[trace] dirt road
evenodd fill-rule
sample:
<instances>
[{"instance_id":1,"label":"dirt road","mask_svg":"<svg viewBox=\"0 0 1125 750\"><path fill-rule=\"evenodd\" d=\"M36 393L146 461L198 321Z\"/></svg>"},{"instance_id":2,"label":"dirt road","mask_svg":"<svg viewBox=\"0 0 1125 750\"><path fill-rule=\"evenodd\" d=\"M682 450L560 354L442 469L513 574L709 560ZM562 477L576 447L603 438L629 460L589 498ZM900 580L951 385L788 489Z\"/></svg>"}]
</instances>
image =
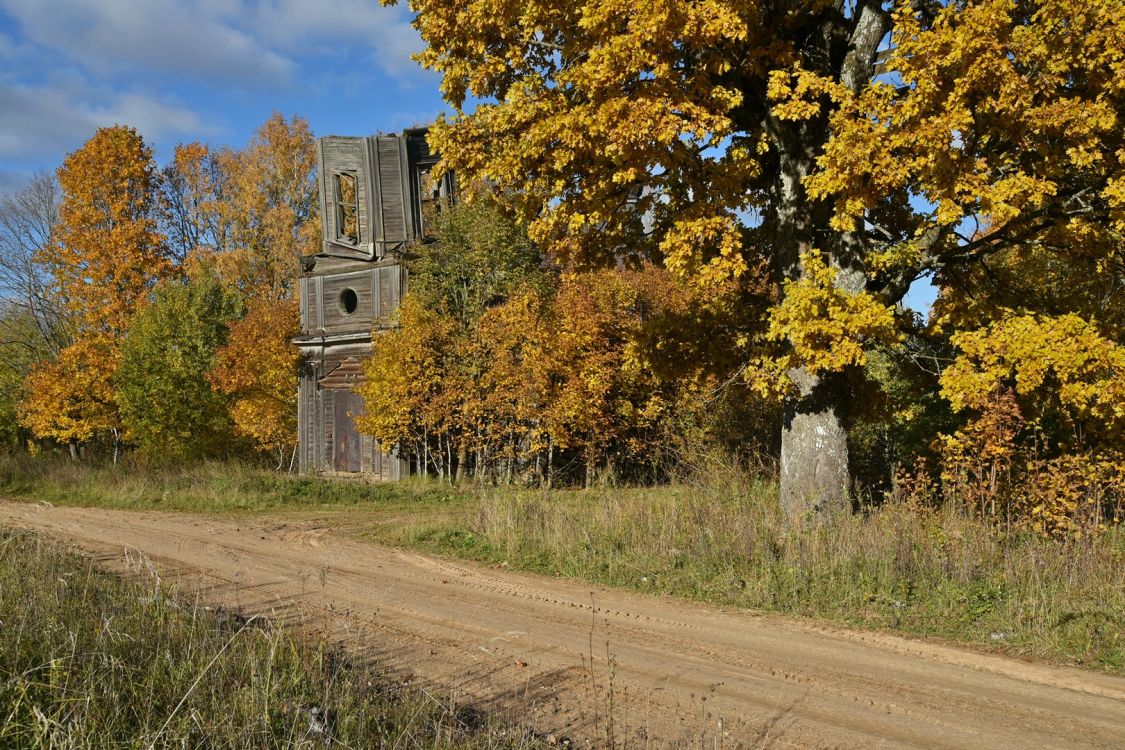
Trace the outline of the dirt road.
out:
<instances>
[{"instance_id":1,"label":"dirt road","mask_svg":"<svg viewBox=\"0 0 1125 750\"><path fill-rule=\"evenodd\" d=\"M390 668L490 709L522 718L543 732L604 744L607 736L626 746L734 747L1125 748L1125 679L1039 665L888 636L831 630L791 621L445 561L357 541L321 523L307 521L233 520L150 512L141 513L0 503L0 524L48 531L77 542L116 568L149 568L210 604L234 606L322 628Z\"/></svg>"}]
</instances>

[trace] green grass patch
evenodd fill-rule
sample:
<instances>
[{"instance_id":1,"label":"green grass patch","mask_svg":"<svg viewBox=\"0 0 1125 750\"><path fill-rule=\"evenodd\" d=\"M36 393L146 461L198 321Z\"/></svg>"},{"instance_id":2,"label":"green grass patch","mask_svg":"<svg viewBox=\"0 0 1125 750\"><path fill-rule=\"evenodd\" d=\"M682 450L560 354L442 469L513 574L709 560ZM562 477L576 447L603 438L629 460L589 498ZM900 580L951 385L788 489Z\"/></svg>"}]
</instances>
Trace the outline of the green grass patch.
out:
<instances>
[{"instance_id":1,"label":"green grass patch","mask_svg":"<svg viewBox=\"0 0 1125 750\"><path fill-rule=\"evenodd\" d=\"M0 748L139 748L162 747L255 748L387 747L406 748L483 748L528 747L535 743L523 733L505 728L350 660L344 652L267 622L209 611L169 595L157 585L124 580L96 569L89 561L28 532L0 531Z\"/></svg>"},{"instance_id":2,"label":"green grass patch","mask_svg":"<svg viewBox=\"0 0 1125 750\"><path fill-rule=\"evenodd\" d=\"M392 484L345 480L332 481L310 476L278 473L239 463L214 461L159 467L124 461L117 465L76 463L65 459L18 456L0 457L0 495L56 504L123 509L168 510L212 513L252 513L291 510L373 507L385 510L400 507L442 506L456 500L467 501L471 495L433 482L417 479Z\"/></svg>"}]
</instances>

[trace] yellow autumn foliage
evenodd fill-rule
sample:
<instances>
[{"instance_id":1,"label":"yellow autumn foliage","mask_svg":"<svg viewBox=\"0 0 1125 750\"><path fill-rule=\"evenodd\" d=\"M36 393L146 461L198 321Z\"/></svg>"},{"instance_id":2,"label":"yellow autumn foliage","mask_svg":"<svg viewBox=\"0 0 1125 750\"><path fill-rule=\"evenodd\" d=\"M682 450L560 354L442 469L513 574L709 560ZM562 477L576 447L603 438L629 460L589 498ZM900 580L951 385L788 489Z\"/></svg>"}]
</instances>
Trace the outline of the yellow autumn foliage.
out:
<instances>
[{"instance_id":1,"label":"yellow autumn foliage","mask_svg":"<svg viewBox=\"0 0 1125 750\"><path fill-rule=\"evenodd\" d=\"M120 357L119 343L105 336L83 337L61 351L57 360L43 363L32 369L24 384L24 398L19 411L19 421L38 437L51 439L64 443L85 443L102 434L120 432L121 426L113 380Z\"/></svg>"},{"instance_id":2,"label":"yellow autumn foliage","mask_svg":"<svg viewBox=\"0 0 1125 750\"><path fill-rule=\"evenodd\" d=\"M770 321L769 335L773 340L790 342L793 350L793 366L803 366L814 372L840 371L850 366L862 366L865 362L865 348L876 342L890 344L898 339L893 310L865 292L851 293L836 285L838 271L827 264L821 254L814 251L802 256L803 276L798 280L785 282L783 300L773 309Z\"/></svg>"},{"instance_id":3,"label":"yellow autumn foliage","mask_svg":"<svg viewBox=\"0 0 1125 750\"><path fill-rule=\"evenodd\" d=\"M1125 422L1125 348L1104 336L1095 325L1070 312L1062 316L1018 315L1001 318L985 328L955 333L950 339L959 351L956 360L941 373L942 394L954 408L970 416L966 426L940 439L944 481L950 494L980 514L1057 536L1089 533L1121 521L1125 508L1125 456L1122 452Z\"/></svg>"},{"instance_id":4,"label":"yellow autumn foliage","mask_svg":"<svg viewBox=\"0 0 1125 750\"><path fill-rule=\"evenodd\" d=\"M1051 449L1050 441L1035 421L1025 420L1013 391L998 386L984 401L978 401L973 418L960 430L940 438L941 476L945 495L969 512L1008 528L1027 528L1046 536L1073 537L1096 533L1125 520L1125 454L1116 448L1086 448L1061 454Z\"/></svg>"},{"instance_id":5,"label":"yellow autumn foliage","mask_svg":"<svg viewBox=\"0 0 1125 750\"><path fill-rule=\"evenodd\" d=\"M1041 413L1056 404L1060 417L1092 438L1099 431L1117 433L1125 423L1125 347L1102 336L1095 326L1072 313L1061 316L1021 315L1001 320L983 329L957 332L950 340L961 351L955 362L943 371L941 379L942 393L956 410L968 409L983 410L997 389L1010 387L1017 396Z\"/></svg>"},{"instance_id":6,"label":"yellow autumn foliage","mask_svg":"<svg viewBox=\"0 0 1125 750\"><path fill-rule=\"evenodd\" d=\"M124 125L100 129L79 149L68 155L58 172L62 198L57 225L49 243L40 249L36 259L50 274L54 291L67 311L74 328L75 343L63 350L55 361L41 363L31 371L25 383L21 422L39 437L78 444L108 433L116 445L122 434L113 379L121 358L120 345L136 312L149 303L150 290L160 280L176 274L163 236L158 232L155 217L156 169L151 150L136 131Z\"/></svg>"}]
</instances>

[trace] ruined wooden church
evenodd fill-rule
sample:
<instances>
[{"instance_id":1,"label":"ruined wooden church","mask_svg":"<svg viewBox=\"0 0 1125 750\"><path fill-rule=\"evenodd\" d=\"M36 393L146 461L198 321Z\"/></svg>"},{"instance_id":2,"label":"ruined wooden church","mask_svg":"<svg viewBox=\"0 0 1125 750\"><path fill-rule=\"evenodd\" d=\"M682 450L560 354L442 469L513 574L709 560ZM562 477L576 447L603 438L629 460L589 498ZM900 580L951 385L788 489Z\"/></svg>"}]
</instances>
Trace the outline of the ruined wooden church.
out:
<instances>
[{"instance_id":1,"label":"ruined wooden church","mask_svg":"<svg viewBox=\"0 0 1125 750\"><path fill-rule=\"evenodd\" d=\"M427 241L426 216L434 216L431 208L451 199L454 187L451 174L437 181L431 176L438 157L428 149L425 129L410 129L398 134L357 137L326 136L318 141L319 190L323 232L321 252L305 258L300 284L301 333L294 341L304 355L298 397L299 460L302 471L351 474L362 473L383 479L397 479L410 471L405 462L356 429L354 416L363 410L362 398L352 390L363 381L362 360L370 354L373 337L389 325L406 289L407 275L401 260L413 245Z\"/></svg>"}]
</instances>

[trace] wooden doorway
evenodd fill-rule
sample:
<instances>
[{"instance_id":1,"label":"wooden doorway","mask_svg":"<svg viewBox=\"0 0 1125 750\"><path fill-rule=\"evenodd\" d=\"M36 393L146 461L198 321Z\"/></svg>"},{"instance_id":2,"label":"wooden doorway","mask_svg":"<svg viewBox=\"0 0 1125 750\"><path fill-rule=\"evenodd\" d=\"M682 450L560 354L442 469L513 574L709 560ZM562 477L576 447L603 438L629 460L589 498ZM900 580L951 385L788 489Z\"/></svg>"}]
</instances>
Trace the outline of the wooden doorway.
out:
<instances>
[{"instance_id":1,"label":"wooden doorway","mask_svg":"<svg viewBox=\"0 0 1125 750\"><path fill-rule=\"evenodd\" d=\"M362 397L351 391L334 391L334 457L333 468L339 472L357 473L361 471L361 439L355 424L354 417L362 414L363 406Z\"/></svg>"}]
</instances>

